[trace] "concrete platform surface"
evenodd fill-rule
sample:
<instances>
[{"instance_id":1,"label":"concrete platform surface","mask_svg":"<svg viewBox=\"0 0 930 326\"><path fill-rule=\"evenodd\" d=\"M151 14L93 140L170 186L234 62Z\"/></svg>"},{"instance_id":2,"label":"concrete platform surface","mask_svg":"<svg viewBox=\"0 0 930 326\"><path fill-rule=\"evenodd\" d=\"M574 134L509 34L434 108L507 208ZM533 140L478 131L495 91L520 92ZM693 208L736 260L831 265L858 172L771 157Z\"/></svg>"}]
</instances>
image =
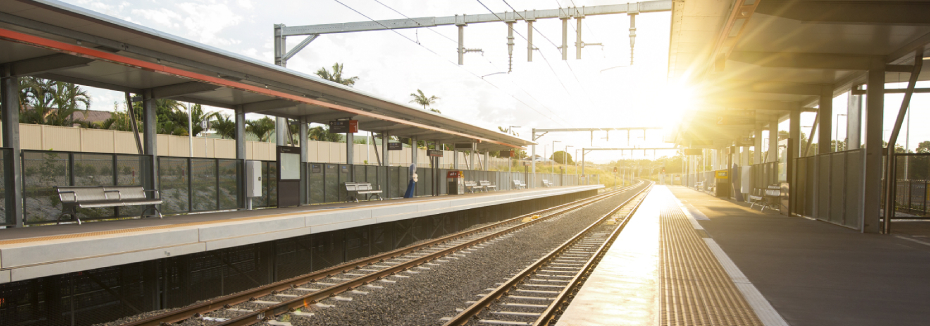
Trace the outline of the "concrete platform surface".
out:
<instances>
[{"instance_id":1,"label":"concrete platform surface","mask_svg":"<svg viewBox=\"0 0 930 326\"><path fill-rule=\"evenodd\" d=\"M926 306L930 301L930 240L903 234L892 235L863 234L851 229L805 218L781 216L776 212L759 213L758 208L750 210L747 205L717 198L682 187L670 187L673 193L692 214L699 213L708 219L697 221L711 239L721 248L785 321L791 325L930 325L930 309Z\"/></svg>"},{"instance_id":2,"label":"concrete platform surface","mask_svg":"<svg viewBox=\"0 0 930 326\"><path fill-rule=\"evenodd\" d=\"M64 225L6 229L0 230L0 283L11 282L59 274L213 250L317 233L496 205L506 203L599 189L604 186L592 185L495 192L455 196L432 197L374 202L309 206L290 208L221 212L150 219L87 223L80 225Z\"/></svg>"}]
</instances>

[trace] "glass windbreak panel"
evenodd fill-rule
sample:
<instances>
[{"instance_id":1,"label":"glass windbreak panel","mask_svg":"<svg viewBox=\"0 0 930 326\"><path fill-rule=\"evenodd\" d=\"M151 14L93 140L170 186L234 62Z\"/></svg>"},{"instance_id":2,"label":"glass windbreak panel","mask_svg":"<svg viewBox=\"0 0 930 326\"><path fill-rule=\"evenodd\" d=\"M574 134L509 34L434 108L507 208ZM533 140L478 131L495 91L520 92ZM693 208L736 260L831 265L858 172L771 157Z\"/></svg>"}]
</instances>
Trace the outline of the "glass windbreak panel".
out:
<instances>
[{"instance_id":1,"label":"glass windbreak panel","mask_svg":"<svg viewBox=\"0 0 930 326\"><path fill-rule=\"evenodd\" d=\"M930 180L930 155L924 154L919 155L907 155L907 172L906 179L911 180Z\"/></svg>"},{"instance_id":2,"label":"glass windbreak panel","mask_svg":"<svg viewBox=\"0 0 930 326\"><path fill-rule=\"evenodd\" d=\"M281 175L281 180L300 180L300 154L292 153L280 153Z\"/></svg>"},{"instance_id":3,"label":"glass windbreak panel","mask_svg":"<svg viewBox=\"0 0 930 326\"><path fill-rule=\"evenodd\" d=\"M6 198L7 194L6 188L5 173L7 170L6 165L12 163L12 151L9 149L0 149L0 172L0 225L4 225L15 224L15 221L11 218L7 218L6 203Z\"/></svg>"},{"instance_id":4,"label":"glass windbreak panel","mask_svg":"<svg viewBox=\"0 0 930 326\"><path fill-rule=\"evenodd\" d=\"M352 166L353 172L353 181L358 182L364 183L368 183L366 174L367 170L365 165L354 165Z\"/></svg>"},{"instance_id":5,"label":"glass windbreak panel","mask_svg":"<svg viewBox=\"0 0 930 326\"><path fill-rule=\"evenodd\" d=\"M391 188L388 183L388 167L382 166L377 167L378 171L378 183L382 192L383 190L382 197L385 198L390 198L389 192Z\"/></svg>"},{"instance_id":6,"label":"glass windbreak panel","mask_svg":"<svg viewBox=\"0 0 930 326\"><path fill-rule=\"evenodd\" d=\"M191 163L192 191L192 211L199 211L218 210L217 184L218 180L216 171L217 165L215 159L192 159Z\"/></svg>"},{"instance_id":7,"label":"glass windbreak panel","mask_svg":"<svg viewBox=\"0 0 930 326\"><path fill-rule=\"evenodd\" d=\"M217 162L219 175L218 174L219 186L218 190L219 202L219 209L225 210L238 208L238 196L239 194L238 189L237 174L239 163L237 160L218 160Z\"/></svg>"},{"instance_id":8,"label":"glass windbreak panel","mask_svg":"<svg viewBox=\"0 0 930 326\"><path fill-rule=\"evenodd\" d=\"M54 187L59 186L70 186L69 154L57 152L34 152L24 151L23 156L24 202L25 223L41 223L55 221L63 211L60 202Z\"/></svg>"},{"instance_id":9,"label":"glass windbreak panel","mask_svg":"<svg viewBox=\"0 0 930 326\"><path fill-rule=\"evenodd\" d=\"M177 158L161 157L158 164L159 176L160 194L163 200L160 210L164 213L180 213L189 211L189 183L188 158Z\"/></svg>"},{"instance_id":10,"label":"glass windbreak panel","mask_svg":"<svg viewBox=\"0 0 930 326\"><path fill-rule=\"evenodd\" d=\"M308 170L309 176L308 180L310 195L310 203L315 204L324 203L324 164L316 163L310 163Z\"/></svg>"},{"instance_id":11,"label":"glass windbreak panel","mask_svg":"<svg viewBox=\"0 0 930 326\"><path fill-rule=\"evenodd\" d=\"M337 202L339 197L338 184L338 165L334 164L326 164L324 171L324 186L325 202L330 203Z\"/></svg>"},{"instance_id":12,"label":"glass windbreak panel","mask_svg":"<svg viewBox=\"0 0 930 326\"><path fill-rule=\"evenodd\" d=\"M277 207L277 190L278 192L277 183L277 169L278 167L277 162L268 162L268 173L266 177L268 185L267 190L268 195L267 204L268 207Z\"/></svg>"},{"instance_id":13,"label":"glass windbreak panel","mask_svg":"<svg viewBox=\"0 0 930 326\"><path fill-rule=\"evenodd\" d=\"M390 188L390 192L389 196L392 198L401 197L404 195L399 186L400 168L398 167L389 167L390 181L389 179Z\"/></svg>"},{"instance_id":14,"label":"glass windbreak panel","mask_svg":"<svg viewBox=\"0 0 930 326\"><path fill-rule=\"evenodd\" d=\"M435 173L433 169L423 169L423 172L419 172L419 176L421 181L424 185L424 193L423 195L427 196L432 195L433 191L433 174Z\"/></svg>"},{"instance_id":15,"label":"glass windbreak panel","mask_svg":"<svg viewBox=\"0 0 930 326\"><path fill-rule=\"evenodd\" d=\"M815 188L817 198L817 207L816 218L825 220L829 220L830 212L830 176L830 161L831 157L828 155L818 155L816 159L817 169L816 173L817 177L817 185Z\"/></svg>"},{"instance_id":16,"label":"glass windbreak panel","mask_svg":"<svg viewBox=\"0 0 930 326\"><path fill-rule=\"evenodd\" d=\"M398 182L400 189L399 197L403 197L409 184L410 177L409 174L409 167L399 167L399 177Z\"/></svg>"},{"instance_id":17,"label":"glass windbreak panel","mask_svg":"<svg viewBox=\"0 0 930 326\"><path fill-rule=\"evenodd\" d=\"M352 167L351 165L338 165L338 180L337 187L339 195L338 202L345 202L347 199L347 192L345 188L345 182L351 182L350 171Z\"/></svg>"},{"instance_id":18,"label":"glass windbreak panel","mask_svg":"<svg viewBox=\"0 0 930 326\"><path fill-rule=\"evenodd\" d=\"M845 186L846 200L846 213L844 219L844 225L851 227L856 228L860 225L861 217L861 212L860 205L864 190L862 186L862 165L863 161L862 154L862 150L847 151L846 182Z\"/></svg>"},{"instance_id":19,"label":"glass windbreak panel","mask_svg":"<svg viewBox=\"0 0 930 326\"><path fill-rule=\"evenodd\" d=\"M93 154L75 153L73 156L73 168L72 172L75 186L103 186L114 185L114 155L110 154ZM77 208L77 216L83 220L111 218L115 216L115 208L111 207L103 208Z\"/></svg>"},{"instance_id":20,"label":"glass windbreak panel","mask_svg":"<svg viewBox=\"0 0 930 326\"><path fill-rule=\"evenodd\" d=\"M365 167L366 171L366 181L372 184L373 189L380 189L378 175L378 167L376 166L367 166Z\"/></svg>"},{"instance_id":21,"label":"glass windbreak panel","mask_svg":"<svg viewBox=\"0 0 930 326\"><path fill-rule=\"evenodd\" d=\"M831 160L829 173L830 173L831 192L830 193L830 220L835 223L840 224L844 223L845 197L845 170L846 166L845 154L841 152L839 153L830 154Z\"/></svg>"},{"instance_id":22,"label":"glass windbreak panel","mask_svg":"<svg viewBox=\"0 0 930 326\"><path fill-rule=\"evenodd\" d=\"M148 165L144 161L146 157L137 155L117 155L116 168L116 184L122 186L143 186L143 177L144 171L143 167ZM140 216L146 207L144 206L124 206L119 208L118 212L120 217L136 216Z\"/></svg>"},{"instance_id":23,"label":"glass windbreak panel","mask_svg":"<svg viewBox=\"0 0 930 326\"><path fill-rule=\"evenodd\" d=\"M418 167L416 171L417 178L416 189L416 196L424 196L426 193L426 184L424 174L428 173L428 169Z\"/></svg>"}]
</instances>

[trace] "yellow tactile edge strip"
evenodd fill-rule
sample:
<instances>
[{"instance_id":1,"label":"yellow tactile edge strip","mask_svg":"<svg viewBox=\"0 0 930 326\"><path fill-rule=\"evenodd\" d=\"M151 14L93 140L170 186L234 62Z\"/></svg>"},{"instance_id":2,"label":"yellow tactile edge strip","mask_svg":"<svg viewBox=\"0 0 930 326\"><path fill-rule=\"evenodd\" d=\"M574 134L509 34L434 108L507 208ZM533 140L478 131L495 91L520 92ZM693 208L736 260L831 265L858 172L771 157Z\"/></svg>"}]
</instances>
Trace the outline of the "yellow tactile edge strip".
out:
<instances>
[{"instance_id":1,"label":"yellow tactile edge strip","mask_svg":"<svg viewBox=\"0 0 930 326\"><path fill-rule=\"evenodd\" d=\"M353 209L366 208L374 208L394 205L395 203L386 203L366 206L303 211L291 213L285 213L220 220L194 222L166 225L102 231L49 236L36 237L7 240L0 240L0 246L6 245L48 241L80 238L132 233L175 228L180 228L193 226L245 221L291 216L311 213L340 211ZM443 200L448 200L444 198L442 199L426 200L416 201L417 204Z\"/></svg>"},{"instance_id":2,"label":"yellow tactile edge strip","mask_svg":"<svg viewBox=\"0 0 930 326\"><path fill-rule=\"evenodd\" d=\"M661 292L661 325L763 325L721 265L701 238L695 233L686 216L676 204L670 201L661 211L660 217L661 229Z\"/></svg>"}]
</instances>

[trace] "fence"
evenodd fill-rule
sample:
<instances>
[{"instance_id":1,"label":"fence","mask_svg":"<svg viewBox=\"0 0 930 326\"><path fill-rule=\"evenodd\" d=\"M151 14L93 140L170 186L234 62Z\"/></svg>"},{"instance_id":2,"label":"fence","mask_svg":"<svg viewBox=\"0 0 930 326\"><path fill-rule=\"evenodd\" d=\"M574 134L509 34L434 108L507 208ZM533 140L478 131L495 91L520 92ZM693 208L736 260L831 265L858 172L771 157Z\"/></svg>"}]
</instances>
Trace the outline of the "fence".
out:
<instances>
[{"instance_id":1,"label":"fence","mask_svg":"<svg viewBox=\"0 0 930 326\"><path fill-rule=\"evenodd\" d=\"M23 150L24 206L25 224L54 223L60 215L62 207L55 190L55 186L143 185L143 174L149 171L147 156L127 154L110 154ZM242 168L238 160L230 159L175 157L158 157L158 186L162 200L161 211L165 214L178 214L244 208L244 202L240 200L238 175ZM346 200L344 182L370 182L377 189L381 189L383 198L403 198L409 178L406 167L317 163L306 163L306 195L302 200L303 205L342 202ZM277 163L273 161L262 161L262 196L252 199L253 207L275 207L277 200ZM512 180L529 181L524 172L506 172L465 170L465 181L489 181L499 190L513 190ZM446 194L446 169L417 168L418 179L415 196L429 196L433 194L434 178L440 178L438 194ZM83 220L94 220L138 217L144 207L130 207L78 209L77 214ZM577 175L551 174L537 174L538 187L542 187L542 179L549 180L555 186L584 184ZM13 225L16 221L5 216L5 209L1 225ZM5 149L3 159L5 164L13 152ZM591 175L591 182L597 183L597 175Z\"/></svg>"},{"instance_id":2,"label":"fence","mask_svg":"<svg viewBox=\"0 0 930 326\"><path fill-rule=\"evenodd\" d=\"M930 194L927 190L930 179L930 154L910 154L896 154L895 201L895 213L896 217L916 218L925 218L930 217L930 209L928 209L928 202L930 202Z\"/></svg>"},{"instance_id":3,"label":"fence","mask_svg":"<svg viewBox=\"0 0 930 326\"><path fill-rule=\"evenodd\" d=\"M858 228L862 220L861 211L857 208L863 195L862 180L862 171L863 153L861 149L798 158L796 162L795 201L791 209L793 213L849 227Z\"/></svg>"},{"instance_id":4,"label":"fence","mask_svg":"<svg viewBox=\"0 0 930 326\"><path fill-rule=\"evenodd\" d=\"M777 163L775 162L769 162L752 165L750 187L753 189L764 189L769 186L778 184ZM752 194L751 192L745 191L744 192Z\"/></svg>"}]
</instances>

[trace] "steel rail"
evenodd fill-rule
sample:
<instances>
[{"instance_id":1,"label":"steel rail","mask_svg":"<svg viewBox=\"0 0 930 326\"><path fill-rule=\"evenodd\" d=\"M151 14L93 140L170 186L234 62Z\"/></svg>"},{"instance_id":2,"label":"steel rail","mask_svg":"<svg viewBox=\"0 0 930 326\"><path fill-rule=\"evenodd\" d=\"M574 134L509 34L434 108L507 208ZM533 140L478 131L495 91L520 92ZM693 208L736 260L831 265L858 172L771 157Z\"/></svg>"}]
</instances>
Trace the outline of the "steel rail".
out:
<instances>
[{"instance_id":1,"label":"steel rail","mask_svg":"<svg viewBox=\"0 0 930 326\"><path fill-rule=\"evenodd\" d=\"M446 322L443 326L465 325L469 323L483 311L500 300L519 284L535 273L546 264L550 262L604 222L640 195L648 192L651 188L651 182L648 186L606 214L597 221L581 231L545 256L541 258L479 300ZM626 223L639 206L640 200L633 208L622 224L615 229L617 233ZM583 269L579 272L573 280L573 285L578 283L578 275L583 274L585 270L592 267L590 259ZM601 255L605 248L603 244L596 253L592 255L592 259ZM540 318L553 314L550 311L555 304L555 299L554 302ZM564 293L573 286L568 286L558 295L564 302Z\"/></svg>"},{"instance_id":2,"label":"steel rail","mask_svg":"<svg viewBox=\"0 0 930 326\"><path fill-rule=\"evenodd\" d=\"M424 263L446 256L455 252L527 227L543 221L556 214L524 223L448 248L425 255L403 263L345 282L294 298L263 309L241 315L229 320L215 325L220 326L242 326L251 325L271 319L278 315L290 312L298 308L307 308L311 305L340 293L348 291L405 270L414 268ZM577 202L576 206L567 208L559 213L563 213L583 207L591 202L603 199L619 193L625 189L597 196L595 200L584 200ZM627 188L639 186L639 184Z\"/></svg>"},{"instance_id":3,"label":"steel rail","mask_svg":"<svg viewBox=\"0 0 930 326\"><path fill-rule=\"evenodd\" d=\"M204 301L200 303L176 309L144 319L125 324L129 326L157 326L179 322L198 315L211 312L226 307L249 301L254 298L261 297L294 288L300 285L322 279L370 265L379 263L411 253L419 250L483 232L512 223L519 221L530 216L554 212L561 210L568 211L581 207L585 204L613 195L640 185L636 184L607 193L601 194L529 213L475 229L467 230L424 242L418 245L397 249L358 260L342 264L325 269L254 288L250 290ZM537 219L532 222L548 219L549 217Z\"/></svg>"}]
</instances>

